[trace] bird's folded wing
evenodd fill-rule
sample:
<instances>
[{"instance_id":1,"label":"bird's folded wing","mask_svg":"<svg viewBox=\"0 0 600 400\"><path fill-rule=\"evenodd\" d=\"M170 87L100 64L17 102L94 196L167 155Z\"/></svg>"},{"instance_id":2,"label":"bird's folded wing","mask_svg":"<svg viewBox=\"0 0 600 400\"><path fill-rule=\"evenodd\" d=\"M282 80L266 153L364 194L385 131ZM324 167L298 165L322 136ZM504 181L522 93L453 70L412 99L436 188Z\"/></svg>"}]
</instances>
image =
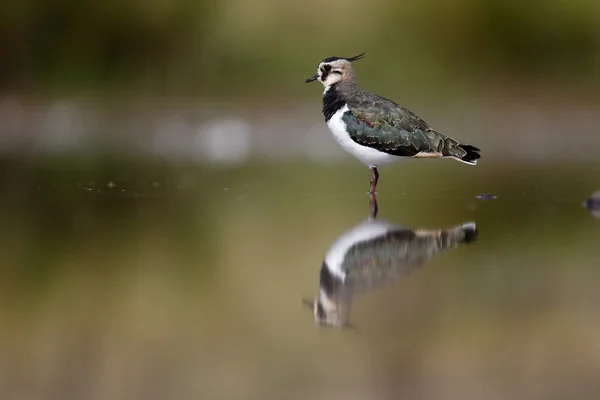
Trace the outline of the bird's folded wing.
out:
<instances>
[{"instance_id":1,"label":"bird's folded wing","mask_svg":"<svg viewBox=\"0 0 600 400\"><path fill-rule=\"evenodd\" d=\"M368 146L377 150L393 155L411 157L421 153L439 153L438 143L444 140L445 136L431 129L425 122L409 111L393 103L371 101L362 102L353 106L349 106L349 110L342 117L352 140L361 145Z\"/></svg>"}]
</instances>

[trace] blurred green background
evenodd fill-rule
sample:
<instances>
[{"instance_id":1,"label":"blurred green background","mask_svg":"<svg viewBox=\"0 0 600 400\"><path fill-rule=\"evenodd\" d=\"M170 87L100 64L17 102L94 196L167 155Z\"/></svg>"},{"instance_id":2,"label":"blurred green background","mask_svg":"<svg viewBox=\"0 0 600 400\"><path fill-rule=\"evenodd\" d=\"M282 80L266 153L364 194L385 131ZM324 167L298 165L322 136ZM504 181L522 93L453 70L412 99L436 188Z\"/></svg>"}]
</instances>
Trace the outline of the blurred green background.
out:
<instances>
[{"instance_id":1,"label":"blurred green background","mask_svg":"<svg viewBox=\"0 0 600 400\"><path fill-rule=\"evenodd\" d=\"M0 325L0 399L178 399L357 398L499 399L598 398L600 366L600 297L598 293L600 222L580 204L599 187L600 113L600 4L592 1L339 1L155 0L143 1L5 0L0 3ZM356 55L364 50L368 56L355 64L359 86L398 101L441 131L482 149L482 160L476 168L445 160L412 161L380 169L380 218L413 228L441 228L475 220L481 233L476 243L441 255L394 286L359 298L350 318L355 330L318 329L300 299L317 294L319 270L326 251L338 236L367 217L368 170L336 145L322 120L320 86L303 84L323 57ZM475 198L484 192L498 197L490 202Z\"/></svg>"},{"instance_id":2,"label":"blurred green background","mask_svg":"<svg viewBox=\"0 0 600 400\"><path fill-rule=\"evenodd\" d=\"M600 62L600 4L591 0L507 1L503 0L409 1L369 1L352 0L282 2L271 0L208 0L95 1L84 3L73 0L33 1L5 0L0 6L0 84L3 89L39 93L128 93L163 96L228 96L239 97L272 96L297 98L297 86L322 58L333 55L349 56L365 51L374 59L362 66L361 82L369 82L374 89L423 90L429 95L440 90L473 90L481 86L509 85L518 87L534 84L554 87L573 86L594 93L598 90Z\"/></svg>"}]
</instances>

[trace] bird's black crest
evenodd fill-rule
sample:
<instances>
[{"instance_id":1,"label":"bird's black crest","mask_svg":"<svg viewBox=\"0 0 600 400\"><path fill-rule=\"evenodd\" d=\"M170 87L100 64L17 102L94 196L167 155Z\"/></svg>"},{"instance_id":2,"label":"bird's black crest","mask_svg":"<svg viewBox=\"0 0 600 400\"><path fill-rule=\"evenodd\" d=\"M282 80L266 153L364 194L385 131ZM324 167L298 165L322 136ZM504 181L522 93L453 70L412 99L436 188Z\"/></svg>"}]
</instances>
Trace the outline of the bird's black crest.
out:
<instances>
[{"instance_id":1,"label":"bird's black crest","mask_svg":"<svg viewBox=\"0 0 600 400\"><path fill-rule=\"evenodd\" d=\"M364 57L365 56L365 52L362 53L356 56L350 58L346 58L346 60L351 62L354 61L358 60Z\"/></svg>"},{"instance_id":2,"label":"bird's black crest","mask_svg":"<svg viewBox=\"0 0 600 400\"><path fill-rule=\"evenodd\" d=\"M338 57L336 56L327 58L322 61L327 63L342 59L352 62L360 59L364 57L365 56L365 52L362 53L356 56L348 58L344 57Z\"/></svg>"}]
</instances>

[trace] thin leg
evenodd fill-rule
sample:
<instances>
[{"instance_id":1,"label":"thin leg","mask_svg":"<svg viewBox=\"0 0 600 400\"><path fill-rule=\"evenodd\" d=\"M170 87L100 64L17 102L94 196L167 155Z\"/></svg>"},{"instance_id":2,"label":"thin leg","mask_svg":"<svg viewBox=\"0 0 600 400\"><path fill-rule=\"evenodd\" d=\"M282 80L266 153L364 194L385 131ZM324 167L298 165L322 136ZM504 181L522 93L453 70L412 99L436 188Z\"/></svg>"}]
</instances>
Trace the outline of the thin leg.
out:
<instances>
[{"instance_id":1,"label":"thin leg","mask_svg":"<svg viewBox=\"0 0 600 400\"><path fill-rule=\"evenodd\" d=\"M370 189L369 194L375 195L376 191L376 186L379 178L379 174L376 167L374 166L370 166Z\"/></svg>"},{"instance_id":2,"label":"thin leg","mask_svg":"<svg viewBox=\"0 0 600 400\"><path fill-rule=\"evenodd\" d=\"M377 200L375 194L370 194L369 197L369 218L374 219L376 218L378 211L378 207Z\"/></svg>"}]
</instances>

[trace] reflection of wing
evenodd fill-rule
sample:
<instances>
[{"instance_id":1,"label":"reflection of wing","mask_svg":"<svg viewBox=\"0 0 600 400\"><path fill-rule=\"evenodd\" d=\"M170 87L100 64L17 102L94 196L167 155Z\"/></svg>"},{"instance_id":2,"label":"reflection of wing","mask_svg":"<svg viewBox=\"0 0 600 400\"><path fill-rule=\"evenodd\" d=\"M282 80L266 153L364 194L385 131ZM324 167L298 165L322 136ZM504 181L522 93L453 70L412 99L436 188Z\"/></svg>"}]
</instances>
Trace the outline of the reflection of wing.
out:
<instances>
[{"instance_id":1,"label":"reflection of wing","mask_svg":"<svg viewBox=\"0 0 600 400\"><path fill-rule=\"evenodd\" d=\"M341 268L347 274L344 284L346 290L353 292L362 292L374 289L398 278L426 262L435 255L466 241L471 241L476 233L474 224L465 224L448 230L428 231L415 231L404 229L391 230L377 237L357 243L348 249Z\"/></svg>"},{"instance_id":2,"label":"reflection of wing","mask_svg":"<svg viewBox=\"0 0 600 400\"><path fill-rule=\"evenodd\" d=\"M343 280L347 272L341 268L345 257L349 249L358 243L365 242L383 235L389 231L395 229L402 229L398 226L381 220L366 220L345 232L334 242L327 253L325 261L327 267L333 275Z\"/></svg>"}]
</instances>

